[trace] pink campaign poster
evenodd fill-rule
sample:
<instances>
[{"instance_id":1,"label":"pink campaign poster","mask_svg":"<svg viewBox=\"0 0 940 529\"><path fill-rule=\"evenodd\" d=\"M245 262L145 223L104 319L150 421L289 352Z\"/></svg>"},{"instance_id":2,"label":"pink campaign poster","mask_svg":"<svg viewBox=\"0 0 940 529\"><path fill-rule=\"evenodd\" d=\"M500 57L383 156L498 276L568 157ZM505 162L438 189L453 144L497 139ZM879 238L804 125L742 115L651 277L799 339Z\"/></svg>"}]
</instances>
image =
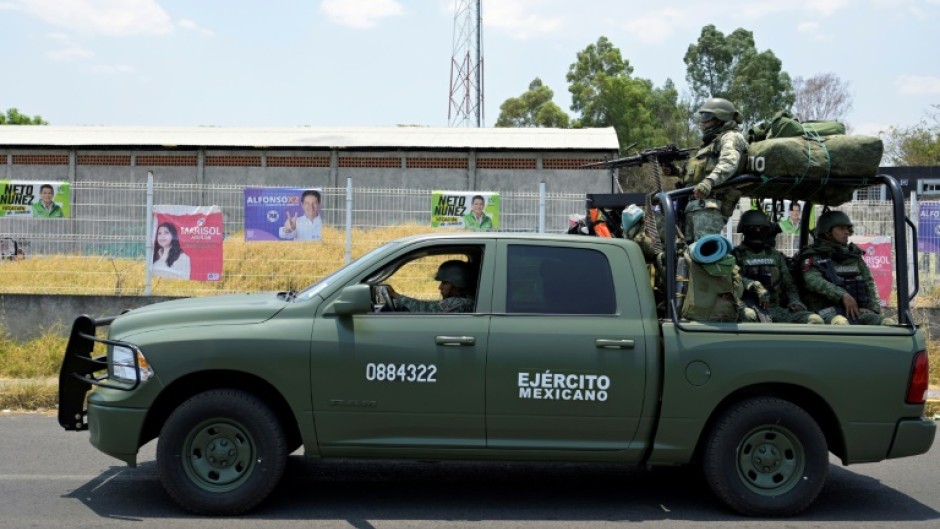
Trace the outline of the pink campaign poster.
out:
<instances>
[{"instance_id":1,"label":"pink campaign poster","mask_svg":"<svg viewBox=\"0 0 940 529\"><path fill-rule=\"evenodd\" d=\"M874 237L852 237L851 241L859 247L864 253L863 258L871 272L876 284L881 305L885 306L892 293L894 283L893 278L893 270L891 238L887 236L878 236Z\"/></svg>"},{"instance_id":2,"label":"pink campaign poster","mask_svg":"<svg viewBox=\"0 0 940 529\"><path fill-rule=\"evenodd\" d=\"M153 277L199 281L218 281L222 278L224 226L222 213L218 206L193 206L163 205L153 207L153 249L149 257Z\"/></svg>"}]
</instances>

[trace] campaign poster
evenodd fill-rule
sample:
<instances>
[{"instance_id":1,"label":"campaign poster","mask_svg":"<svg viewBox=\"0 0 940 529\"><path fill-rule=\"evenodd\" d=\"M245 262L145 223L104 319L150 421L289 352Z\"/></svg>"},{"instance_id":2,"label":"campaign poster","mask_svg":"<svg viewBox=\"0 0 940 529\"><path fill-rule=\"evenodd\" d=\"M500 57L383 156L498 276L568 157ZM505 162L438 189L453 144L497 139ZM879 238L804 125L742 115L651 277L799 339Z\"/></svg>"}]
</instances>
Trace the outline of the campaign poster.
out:
<instances>
[{"instance_id":1,"label":"campaign poster","mask_svg":"<svg viewBox=\"0 0 940 529\"><path fill-rule=\"evenodd\" d=\"M223 247L224 231L223 216L219 206L198 206L162 205L153 207L153 249L148 255L148 262L153 277L198 281L218 281L222 279L223 263Z\"/></svg>"},{"instance_id":2,"label":"campaign poster","mask_svg":"<svg viewBox=\"0 0 940 529\"><path fill-rule=\"evenodd\" d=\"M940 202L922 202L920 205L918 229L918 250L922 253L940 253Z\"/></svg>"},{"instance_id":3,"label":"campaign poster","mask_svg":"<svg viewBox=\"0 0 940 529\"><path fill-rule=\"evenodd\" d=\"M453 227L476 231L487 231L499 229L500 199L499 193L491 192L439 191L433 191L431 197L431 227Z\"/></svg>"},{"instance_id":4,"label":"campaign poster","mask_svg":"<svg viewBox=\"0 0 940 529\"><path fill-rule=\"evenodd\" d=\"M881 306L885 307L892 292L894 283L893 278L892 245L890 236L863 237L852 237L851 241L864 252L863 258L873 276L877 289Z\"/></svg>"},{"instance_id":5,"label":"campaign poster","mask_svg":"<svg viewBox=\"0 0 940 529\"><path fill-rule=\"evenodd\" d=\"M321 241L322 218L321 213L322 190L318 189L288 188L244 188L244 229L246 241Z\"/></svg>"},{"instance_id":6,"label":"campaign poster","mask_svg":"<svg viewBox=\"0 0 940 529\"><path fill-rule=\"evenodd\" d=\"M13 180L0 180L0 217L62 218L68 218L70 214L70 183L63 181L35 181Z\"/></svg>"}]
</instances>

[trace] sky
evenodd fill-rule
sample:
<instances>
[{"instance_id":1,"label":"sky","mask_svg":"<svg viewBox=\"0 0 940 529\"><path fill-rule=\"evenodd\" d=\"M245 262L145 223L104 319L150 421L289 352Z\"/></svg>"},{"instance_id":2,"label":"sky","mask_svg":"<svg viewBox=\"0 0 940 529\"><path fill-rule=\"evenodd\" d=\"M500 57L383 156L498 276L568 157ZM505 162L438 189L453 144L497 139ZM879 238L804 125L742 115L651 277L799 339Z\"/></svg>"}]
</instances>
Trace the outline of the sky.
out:
<instances>
[{"instance_id":1,"label":"sky","mask_svg":"<svg viewBox=\"0 0 940 529\"><path fill-rule=\"evenodd\" d=\"M39 114L52 125L290 127L295 126L448 126L455 0L116 0L0 0L0 73L0 110L14 107L29 115ZM522 95L536 76L555 92L554 101L572 116L566 73L579 52L605 35L639 76L659 87L670 78L682 93L688 93L683 57L689 45L696 43L703 26L711 23L726 35L741 27L753 32L758 51L772 50L792 78L831 73L848 83L854 105L845 120L855 133L872 134L890 128L915 126L940 104L940 0L669 0L645 3L626 0L483 0L484 127L495 124L502 101Z\"/></svg>"}]
</instances>

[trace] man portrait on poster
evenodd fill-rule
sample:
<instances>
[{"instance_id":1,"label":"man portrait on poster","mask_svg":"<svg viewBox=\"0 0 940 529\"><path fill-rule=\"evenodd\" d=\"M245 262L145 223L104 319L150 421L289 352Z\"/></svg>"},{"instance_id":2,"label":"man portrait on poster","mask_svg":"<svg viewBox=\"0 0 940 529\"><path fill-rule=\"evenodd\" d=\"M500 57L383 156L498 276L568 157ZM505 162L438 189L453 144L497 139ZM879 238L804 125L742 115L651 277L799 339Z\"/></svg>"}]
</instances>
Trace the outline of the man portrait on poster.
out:
<instances>
[{"instance_id":1,"label":"man portrait on poster","mask_svg":"<svg viewBox=\"0 0 940 529\"><path fill-rule=\"evenodd\" d=\"M55 194L55 190L51 184L45 183L40 185L39 199L32 204L32 216L35 218L64 218L64 213L61 206L53 201Z\"/></svg>"},{"instance_id":2,"label":"man portrait on poster","mask_svg":"<svg viewBox=\"0 0 940 529\"><path fill-rule=\"evenodd\" d=\"M486 205L486 199L481 195L477 194L472 197L471 202L471 207L470 212L463 217L465 228L474 231L488 231L493 229L493 225L492 218L485 213L484 209Z\"/></svg>"},{"instance_id":3,"label":"man portrait on poster","mask_svg":"<svg viewBox=\"0 0 940 529\"><path fill-rule=\"evenodd\" d=\"M309 189L302 192L301 199L301 207L304 214L287 212L284 224L279 230L278 234L281 239L302 241L321 240L322 221L320 215L321 194L319 190Z\"/></svg>"}]
</instances>

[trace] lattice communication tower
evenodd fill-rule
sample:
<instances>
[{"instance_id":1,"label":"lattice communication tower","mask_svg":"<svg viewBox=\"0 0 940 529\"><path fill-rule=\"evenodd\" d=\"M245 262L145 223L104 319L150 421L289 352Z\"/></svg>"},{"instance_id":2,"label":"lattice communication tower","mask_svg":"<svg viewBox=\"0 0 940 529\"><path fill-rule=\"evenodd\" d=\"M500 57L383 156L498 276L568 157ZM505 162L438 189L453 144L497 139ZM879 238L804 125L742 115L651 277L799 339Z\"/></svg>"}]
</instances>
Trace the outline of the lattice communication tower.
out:
<instances>
[{"instance_id":1,"label":"lattice communication tower","mask_svg":"<svg viewBox=\"0 0 940 529\"><path fill-rule=\"evenodd\" d=\"M484 123L484 108L482 38L482 27L481 0L456 0L455 9L453 37L453 50L451 63L448 120L449 127L465 126L482 127Z\"/></svg>"}]
</instances>

